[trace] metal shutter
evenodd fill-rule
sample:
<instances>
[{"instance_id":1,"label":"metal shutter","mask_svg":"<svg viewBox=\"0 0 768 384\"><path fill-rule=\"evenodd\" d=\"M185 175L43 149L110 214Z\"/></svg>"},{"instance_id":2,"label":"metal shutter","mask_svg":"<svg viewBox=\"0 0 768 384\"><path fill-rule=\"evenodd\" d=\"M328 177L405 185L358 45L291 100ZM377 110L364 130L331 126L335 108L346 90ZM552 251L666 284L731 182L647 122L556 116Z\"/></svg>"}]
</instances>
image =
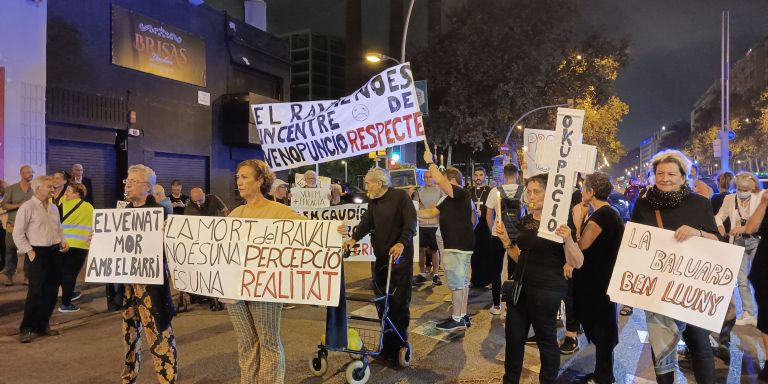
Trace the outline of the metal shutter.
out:
<instances>
[{"instance_id":1,"label":"metal shutter","mask_svg":"<svg viewBox=\"0 0 768 384\"><path fill-rule=\"evenodd\" d=\"M170 188L172 180L177 179L182 182L183 189L183 193L188 195L191 188L196 187L202 187L209 194L208 181L208 158L204 156L198 156L156 152L154 155L153 168L157 176L157 183L161 185L165 188L167 195L171 192Z\"/></svg>"},{"instance_id":2,"label":"metal shutter","mask_svg":"<svg viewBox=\"0 0 768 384\"><path fill-rule=\"evenodd\" d=\"M57 170L71 171L72 164L79 163L84 166L84 176L89 177L92 182L94 191L87 191L94 197L94 204L96 208L114 208L116 199L116 155L113 145L49 139L47 143L47 173L52 174Z\"/></svg>"}]
</instances>

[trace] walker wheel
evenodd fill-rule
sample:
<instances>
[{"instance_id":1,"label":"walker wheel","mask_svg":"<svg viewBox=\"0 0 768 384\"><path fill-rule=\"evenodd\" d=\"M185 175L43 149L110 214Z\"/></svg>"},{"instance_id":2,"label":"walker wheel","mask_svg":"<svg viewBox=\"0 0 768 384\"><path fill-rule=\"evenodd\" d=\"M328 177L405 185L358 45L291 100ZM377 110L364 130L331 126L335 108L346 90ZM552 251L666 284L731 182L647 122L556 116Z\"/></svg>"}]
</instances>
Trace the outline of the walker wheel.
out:
<instances>
[{"instance_id":1,"label":"walker wheel","mask_svg":"<svg viewBox=\"0 0 768 384\"><path fill-rule=\"evenodd\" d=\"M310 370L313 375L318 377L322 377L327 371L328 367L327 358L323 356L324 357L314 357L310 360L309 365Z\"/></svg>"},{"instance_id":2,"label":"walker wheel","mask_svg":"<svg viewBox=\"0 0 768 384\"><path fill-rule=\"evenodd\" d=\"M345 374L347 383L352 384L363 384L367 383L370 378L370 366L359 360L355 360L348 365Z\"/></svg>"}]
</instances>

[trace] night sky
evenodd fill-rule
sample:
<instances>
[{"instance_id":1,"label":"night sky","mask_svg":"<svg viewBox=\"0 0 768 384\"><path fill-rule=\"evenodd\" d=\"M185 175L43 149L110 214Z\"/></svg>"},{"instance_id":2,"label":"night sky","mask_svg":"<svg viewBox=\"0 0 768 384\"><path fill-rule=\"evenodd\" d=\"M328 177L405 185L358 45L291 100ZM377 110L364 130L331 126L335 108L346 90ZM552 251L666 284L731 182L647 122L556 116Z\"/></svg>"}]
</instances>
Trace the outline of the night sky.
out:
<instances>
[{"instance_id":1,"label":"night sky","mask_svg":"<svg viewBox=\"0 0 768 384\"><path fill-rule=\"evenodd\" d=\"M725 1L701 0L583 0L585 22L583 28L585 33L596 30L609 36L626 37L631 41L630 63L619 75L616 84L616 94L630 106L630 112L619 128L619 137L628 149L636 146L655 129L679 120L689 120L693 104L720 75L720 30L721 10L730 10L731 28L731 64L735 63L749 48L768 36L768 0L737 0ZM270 33L279 34L310 28L313 32L344 37L344 0L268 0L268 29ZM388 45L388 19L389 0L363 0L363 47L383 51ZM426 0L417 0L408 39L409 48L425 44L426 24ZM444 0L445 5L455 4L461 0Z\"/></svg>"}]
</instances>

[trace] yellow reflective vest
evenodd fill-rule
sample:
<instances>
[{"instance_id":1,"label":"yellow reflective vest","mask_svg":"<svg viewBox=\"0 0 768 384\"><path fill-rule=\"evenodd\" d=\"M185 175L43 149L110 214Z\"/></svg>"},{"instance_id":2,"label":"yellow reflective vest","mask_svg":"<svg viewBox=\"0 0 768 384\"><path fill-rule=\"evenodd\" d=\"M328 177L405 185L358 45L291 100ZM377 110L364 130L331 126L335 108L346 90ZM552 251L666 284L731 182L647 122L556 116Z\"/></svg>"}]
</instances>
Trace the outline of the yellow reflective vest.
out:
<instances>
[{"instance_id":1,"label":"yellow reflective vest","mask_svg":"<svg viewBox=\"0 0 768 384\"><path fill-rule=\"evenodd\" d=\"M59 206L62 217L66 217L62 222L61 226L63 231L64 237L70 247L85 249L89 249L88 237L93 230L92 224L94 207L91 204L80 199L67 200L62 199ZM75 208L82 200L82 204Z\"/></svg>"}]
</instances>

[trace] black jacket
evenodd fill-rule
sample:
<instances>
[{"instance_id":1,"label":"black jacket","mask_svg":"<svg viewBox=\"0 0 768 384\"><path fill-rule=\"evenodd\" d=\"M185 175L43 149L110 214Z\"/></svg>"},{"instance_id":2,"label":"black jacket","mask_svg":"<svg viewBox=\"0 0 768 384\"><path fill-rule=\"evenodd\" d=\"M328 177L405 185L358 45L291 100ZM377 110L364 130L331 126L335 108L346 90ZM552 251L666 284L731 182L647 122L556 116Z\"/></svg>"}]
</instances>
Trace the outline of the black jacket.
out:
<instances>
[{"instance_id":1,"label":"black jacket","mask_svg":"<svg viewBox=\"0 0 768 384\"><path fill-rule=\"evenodd\" d=\"M164 250L163 251L163 261L164 281L163 285L146 285L146 289L151 299L152 305L149 309L160 331L165 330L170 325L172 317L176 314L172 301L170 286L170 278L167 261ZM139 208L162 208L162 206L156 202L153 196L149 194L145 204ZM132 304L128 302L124 299L123 307L126 308ZM129 203L126 208L133 208L132 203ZM164 212L164 220L168 217Z\"/></svg>"},{"instance_id":2,"label":"black jacket","mask_svg":"<svg viewBox=\"0 0 768 384\"><path fill-rule=\"evenodd\" d=\"M405 190L389 188L381 198L371 199L368 204L368 210L362 215L361 220L354 233L352 238L358 241L370 233L374 253L377 259L387 260L390 248L397 243L402 243L405 248L403 254L412 258L413 252L413 238L416 232L417 224L417 213L413 203Z\"/></svg>"}]
</instances>

